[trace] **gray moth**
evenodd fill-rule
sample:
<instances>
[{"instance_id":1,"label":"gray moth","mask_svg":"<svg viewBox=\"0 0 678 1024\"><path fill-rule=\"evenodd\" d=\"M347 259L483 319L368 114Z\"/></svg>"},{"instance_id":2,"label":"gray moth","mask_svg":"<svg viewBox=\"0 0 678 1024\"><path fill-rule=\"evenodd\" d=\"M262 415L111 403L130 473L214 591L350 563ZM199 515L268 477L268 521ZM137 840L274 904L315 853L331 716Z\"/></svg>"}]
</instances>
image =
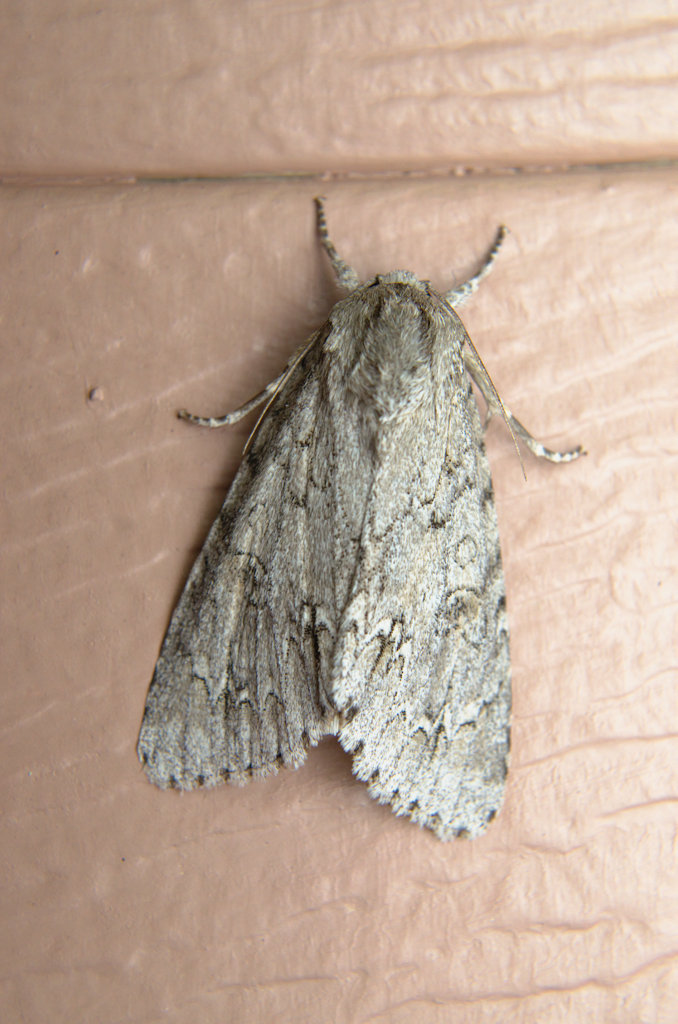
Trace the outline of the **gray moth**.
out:
<instances>
[{"instance_id":1,"label":"gray moth","mask_svg":"<svg viewBox=\"0 0 678 1024\"><path fill-rule=\"evenodd\" d=\"M532 453L552 461L572 461L582 450L554 453L535 440L503 406L455 310L490 270L503 236L503 228L477 275L442 295L407 271L391 272L365 284L339 256L328 235L322 201L316 199L318 231L340 285L349 293L276 379L240 409L217 419L179 413L184 418L210 427L233 423L258 406L264 406L237 474L173 613L149 690L137 754L151 780L159 786L186 789L229 782L240 784L304 762L308 748L332 733L352 756L353 771L374 798L444 838L480 835L502 804L508 762L511 685L505 590L492 485L479 412L470 386L473 379L487 403L487 419L499 411Z\"/></svg>"}]
</instances>

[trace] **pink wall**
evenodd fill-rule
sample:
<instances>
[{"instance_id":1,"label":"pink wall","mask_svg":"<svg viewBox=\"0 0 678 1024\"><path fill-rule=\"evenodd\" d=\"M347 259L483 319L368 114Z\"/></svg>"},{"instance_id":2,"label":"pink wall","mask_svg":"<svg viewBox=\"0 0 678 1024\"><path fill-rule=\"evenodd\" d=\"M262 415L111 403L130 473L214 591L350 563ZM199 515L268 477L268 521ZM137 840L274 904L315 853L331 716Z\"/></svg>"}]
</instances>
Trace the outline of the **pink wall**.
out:
<instances>
[{"instance_id":1,"label":"pink wall","mask_svg":"<svg viewBox=\"0 0 678 1024\"><path fill-rule=\"evenodd\" d=\"M180 1022L184 1024L453 1024L672 1021L678 1017L677 728L676 340L678 187L672 160L678 156L675 103L677 31L663 4L597 5L433 2L79 4L10 5L0 17L0 148L3 486L2 519L2 901L0 1020L39 1024ZM364 276L405 266L442 288L472 272L501 222L512 230L494 272L461 314L507 405L553 447L583 442L588 458L563 468L525 458L526 482L503 424L488 431L508 593L514 684L512 762L504 808L482 838L445 844L372 801L334 739L311 751L303 768L245 788L181 794L152 788L137 762L134 744L163 631L193 559L234 475L251 423L210 434L177 421L176 408L218 413L238 405L279 372L292 351L325 317L337 296L315 235L312 197L321 190L337 247Z\"/></svg>"}]
</instances>

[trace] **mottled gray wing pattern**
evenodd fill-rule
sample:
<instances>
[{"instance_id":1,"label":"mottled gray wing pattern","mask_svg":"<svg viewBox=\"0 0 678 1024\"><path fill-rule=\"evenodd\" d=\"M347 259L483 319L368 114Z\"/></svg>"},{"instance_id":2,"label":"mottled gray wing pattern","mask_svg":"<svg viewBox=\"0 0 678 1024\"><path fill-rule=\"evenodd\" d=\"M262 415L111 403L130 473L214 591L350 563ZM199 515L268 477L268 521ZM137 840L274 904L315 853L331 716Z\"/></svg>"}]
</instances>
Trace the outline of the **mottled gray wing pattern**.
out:
<instances>
[{"instance_id":1,"label":"mottled gray wing pattern","mask_svg":"<svg viewBox=\"0 0 678 1024\"><path fill-rule=\"evenodd\" d=\"M477 409L463 368L462 349L466 335L458 318L433 298L427 286L403 271L363 286L334 308L327 324L276 395L192 571L168 630L149 692L138 751L153 782L185 788L227 780L239 782L303 761L308 745L335 731L372 795L445 837L480 833L501 803L507 759L510 680L503 580L490 478Z\"/></svg>"},{"instance_id":2,"label":"mottled gray wing pattern","mask_svg":"<svg viewBox=\"0 0 678 1024\"><path fill-rule=\"evenodd\" d=\"M507 769L511 691L505 592L492 487L477 407L459 359L465 332L457 319L445 326L450 336L441 354L451 360L446 372L433 366L431 400L380 426L371 495L361 538L360 559L338 631L332 678L332 699L343 717L339 740L353 755L355 775L368 782L371 795L447 839L460 835L477 836L501 806Z\"/></svg>"},{"instance_id":3,"label":"mottled gray wing pattern","mask_svg":"<svg viewBox=\"0 0 678 1024\"><path fill-rule=\"evenodd\" d=\"M305 757L307 747L337 728L337 720L323 689L336 632L335 573L336 543L334 523L326 521L332 508L342 504L343 474L333 475L337 422L326 415L318 364L323 360L320 337L290 378L261 425L189 577L170 624L150 688L138 746L139 755L151 780L159 785L186 788L265 776L283 765L297 766Z\"/></svg>"}]
</instances>

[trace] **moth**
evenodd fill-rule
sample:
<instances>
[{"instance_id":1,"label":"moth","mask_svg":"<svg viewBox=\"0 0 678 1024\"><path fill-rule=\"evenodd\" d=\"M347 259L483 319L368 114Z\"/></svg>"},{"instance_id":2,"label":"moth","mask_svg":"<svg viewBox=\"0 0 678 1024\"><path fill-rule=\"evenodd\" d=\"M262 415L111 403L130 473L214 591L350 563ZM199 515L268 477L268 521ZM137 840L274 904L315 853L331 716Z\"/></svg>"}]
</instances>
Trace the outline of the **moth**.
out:
<instances>
[{"instance_id":1,"label":"moth","mask_svg":"<svg viewBox=\"0 0 678 1024\"><path fill-rule=\"evenodd\" d=\"M479 272L467 282L442 294L411 273L397 270L361 285L355 271L341 259L328 235L322 200L317 199L317 229L339 284L349 293L274 381L237 411L216 419L179 413L186 420L213 427L232 424L257 407L264 406L241 465L172 616L150 686L137 751L149 778L159 786L186 789L259 778L303 762L309 748L331 733L352 757L353 770L372 796L444 838L480 835L502 804L508 762L511 685L505 590L491 477L471 379L487 402L487 418L501 411L514 433L536 456L563 463L579 457L581 448L559 453L545 448L505 409L455 310L491 270L505 231L501 229Z\"/></svg>"}]
</instances>

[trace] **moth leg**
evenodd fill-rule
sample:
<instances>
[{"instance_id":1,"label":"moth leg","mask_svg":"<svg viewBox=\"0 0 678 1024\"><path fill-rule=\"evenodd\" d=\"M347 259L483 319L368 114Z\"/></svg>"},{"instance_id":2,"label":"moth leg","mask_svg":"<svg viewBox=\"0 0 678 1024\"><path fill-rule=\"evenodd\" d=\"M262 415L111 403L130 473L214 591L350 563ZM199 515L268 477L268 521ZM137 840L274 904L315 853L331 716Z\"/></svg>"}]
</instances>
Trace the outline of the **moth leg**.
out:
<instances>
[{"instance_id":1,"label":"moth leg","mask_svg":"<svg viewBox=\"0 0 678 1024\"><path fill-rule=\"evenodd\" d=\"M287 367L276 379L272 381L260 392L239 408L220 417L204 417L193 414L183 409L178 411L178 417L188 422L201 426L216 428L236 423L254 409L266 402L276 392L288 371Z\"/></svg>"},{"instance_id":2,"label":"moth leg","mask_svg":"<svg viewBox=\"0 0 678 1024\"><path fill-rule=\"evenodd\" d=\"M508 229L502 225L498 230L494 242L477 273L468 280L444 293L444 297L453 308L461 305L477 290L480 283L490 272L493 266Z\"/></svg>"},{"instance_id":3,"label":"moth leg","mask_svg":"<svg viewBox=\"0 0 678 1024\"><path fill-rule=\"evenodd\" d=\"M335 275L340 286L349 292L354 290L360 286L360 280L356 271L340 257L329 236L325 217L323 197L315 197L317 217L317 228L320 239L330 259Z\"/></svg>"},{"instance_id":4,"label":"moth leg","mask_svg":"<svg viewBox=\"0 0 678 1024\"><path fill-rule=\"evenodd\" d=\"M554 451L548 448L531 435L526 429L512 414L508 408L500 404L495 390L484 366L475 351L468 346L464 346L464 360L467 371L479 389L487 405L487 410L485 421L485 428L494 415L498 414L507 419L510 428L515 436L521 440L533 455L557 463L570 462L586 454L582 446L563 452Z\"/></svg>"}]
</instances>

